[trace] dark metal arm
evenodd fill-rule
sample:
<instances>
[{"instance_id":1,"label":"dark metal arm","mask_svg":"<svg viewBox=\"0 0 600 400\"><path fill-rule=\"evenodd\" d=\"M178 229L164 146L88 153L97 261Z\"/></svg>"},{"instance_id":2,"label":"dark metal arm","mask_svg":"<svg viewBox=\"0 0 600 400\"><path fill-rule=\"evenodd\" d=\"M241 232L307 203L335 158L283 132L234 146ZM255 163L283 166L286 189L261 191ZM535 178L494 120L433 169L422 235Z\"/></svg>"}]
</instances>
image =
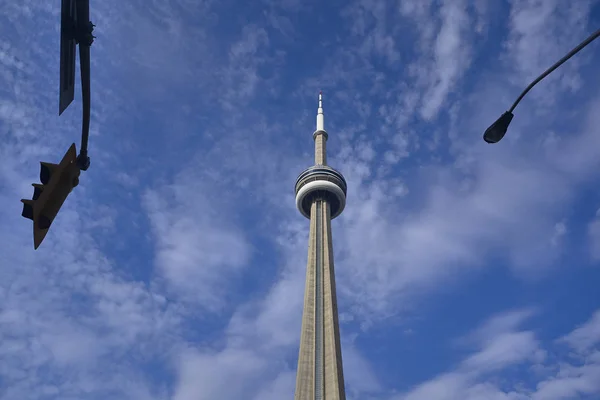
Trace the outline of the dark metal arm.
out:
<instances>
[{"instance_id":1,"label":"dark metal arm","mask_svg":"<svg viewBox=\"0 0 600 400\"><path fill-rule=\"evenodd\" d=\"M77 161L84 162L80 164L81 169L86 170L89 165L89 157L87 156L91 107L90 82L90 47L85 45L80 44L79 48L80 58L80 63L82 87L82 103L83 114L81 139L80 154L81 160Z\"/></svg>"},{"instance_id":2,"label":"dark metal arm","mask_svg":"<svg viewBox=\"0 0 600 400\"><path fill-rule=\"evenodd\" d=\"M88 169L90 162L88 155L88 148L89 130L91 109L90 78L90 47L93 41L94 37L92 33L94 26L89 19L89 0L79 0L77 3L77 18L78 22L77 33L77 41L79 45L80 67L82 90L82 108L83 112L81 145L78 160L79 167L84 171Z\"/></svg>"},{"instance_id":3,"label":"dark metal arm","mask_svg":"<svg viewBox=\"0 0 600 400\"><path fill-rule=\"evenodd\" d=\"M591 35L585 40L567 54L544 72L537 78L532 82L529 85L520 95L508 111L510 114L513 111L525 95L538 83L548 75L573 56L581 50L591 42L600 36L600 29Z\"/></svg>"}]
</instances>

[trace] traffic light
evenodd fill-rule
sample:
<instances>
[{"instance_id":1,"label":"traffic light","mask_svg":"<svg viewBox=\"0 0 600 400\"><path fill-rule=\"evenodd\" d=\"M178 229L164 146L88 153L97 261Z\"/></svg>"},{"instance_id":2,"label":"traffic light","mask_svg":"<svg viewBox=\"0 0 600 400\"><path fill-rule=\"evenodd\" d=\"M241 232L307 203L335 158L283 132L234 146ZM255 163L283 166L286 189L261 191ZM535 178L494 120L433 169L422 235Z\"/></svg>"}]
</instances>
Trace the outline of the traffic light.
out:
<instances>
[{"instance_id":1,"label":"traffic light","mask_svg":"<svg viewBox=\"0 0 600 400\"><path fill-rule=\"evenodd\" d=\"M34 191L32 199L22 199L23 207L22 217L33 220L34 248L37 249L45 237L53 221L67 197L74 187L78 185L79 181L80 169L77 163L77 156L75 144L72 144L59 164L41 162L40 173L40 178L41 184L33 183Z\"/></svg>"}]
</instances>

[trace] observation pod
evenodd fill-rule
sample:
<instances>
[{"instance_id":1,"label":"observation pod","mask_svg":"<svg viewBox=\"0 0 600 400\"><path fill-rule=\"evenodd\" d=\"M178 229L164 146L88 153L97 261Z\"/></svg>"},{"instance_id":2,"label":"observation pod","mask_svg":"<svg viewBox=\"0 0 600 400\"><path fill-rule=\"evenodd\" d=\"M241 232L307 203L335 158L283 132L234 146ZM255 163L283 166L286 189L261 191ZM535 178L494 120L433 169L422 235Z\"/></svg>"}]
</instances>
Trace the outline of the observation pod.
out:
<instances>
[{"instance_id":1,"label":"observation pod","mask_svg":"<svg viewBox=\"0 0 600 400\"><path fill-rule=\"evenodd\" d=\"M300 174L295 183L296 205L301 214L310 220L310 210L313 199L320 197L326 199L330 207L332 220L340 215L345 207L346 201L347 187L346 182L342 174L333 168L326 165L315 165L307 169Z\"/></svg>"}]
</instances>

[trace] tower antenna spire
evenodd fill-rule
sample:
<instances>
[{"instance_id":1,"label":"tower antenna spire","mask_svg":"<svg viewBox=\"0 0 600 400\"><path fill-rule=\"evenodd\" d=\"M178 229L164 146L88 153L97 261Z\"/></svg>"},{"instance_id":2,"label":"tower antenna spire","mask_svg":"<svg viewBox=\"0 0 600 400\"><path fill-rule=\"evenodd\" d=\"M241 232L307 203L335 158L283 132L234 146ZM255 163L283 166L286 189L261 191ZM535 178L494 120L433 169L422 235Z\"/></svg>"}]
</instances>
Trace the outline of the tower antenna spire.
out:
<instances>
[{"instance_id":1,"label":"tower antenna spire","mask_svg":"<svg viewBox=\"0 0 600 400\"><path fill-rule=\"evenodd\" d=\"M326 165L326 142L328 138L328 134L324 127L324 119L323 106L322 91L320 91L319 96L317 116L316 123L316 129L313 134L313 138L315 141L315 160L316 164L321 165Z\"/></svg>"},{"instance_id":2,"label":"tower antenna spire","mask_svg":"<svg viewBox=\"0 0 600 400\"><path fill-rule=\"evenodd\" d=\"M318 109L317 118L317 122L316 131L325 131L324 126L324 117L322 99L322 91L320 91L319 94Z\"/></svg>"}]
</instances>

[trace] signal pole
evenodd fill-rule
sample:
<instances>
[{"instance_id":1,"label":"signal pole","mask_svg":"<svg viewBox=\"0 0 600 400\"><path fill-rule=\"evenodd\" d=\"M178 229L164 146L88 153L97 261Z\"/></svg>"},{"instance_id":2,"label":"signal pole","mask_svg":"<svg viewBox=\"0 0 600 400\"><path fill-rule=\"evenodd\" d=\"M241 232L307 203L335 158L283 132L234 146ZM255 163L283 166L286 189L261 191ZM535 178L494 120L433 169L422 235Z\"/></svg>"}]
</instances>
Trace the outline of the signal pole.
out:
<instances>
[{"instance_id":1,"label":"signal pole","mask_svg":"<svg viewBox=\"0 0 600 400\"><path fill-rule=\"evenodd\" d=\"M83 115L80 152L77 156L75 142L71 145L59 164L41 162L40 171L40 180L41 184L33 183L34 193L31 200L22 198L23 207L22 216L33 221L34 250L39 247L66 199L71 192L79 183L80 170L86 171L90 165L90 159L88 155L88 145L91 103L90 86L90 47L94 39L93 32L94 25L89 19L89 0L61 0L60 72L59 107L60 116L72 102L74 98L76 54L76 48L79 47L81 84L82 88Z\"/></svg>"}]
</instances>

